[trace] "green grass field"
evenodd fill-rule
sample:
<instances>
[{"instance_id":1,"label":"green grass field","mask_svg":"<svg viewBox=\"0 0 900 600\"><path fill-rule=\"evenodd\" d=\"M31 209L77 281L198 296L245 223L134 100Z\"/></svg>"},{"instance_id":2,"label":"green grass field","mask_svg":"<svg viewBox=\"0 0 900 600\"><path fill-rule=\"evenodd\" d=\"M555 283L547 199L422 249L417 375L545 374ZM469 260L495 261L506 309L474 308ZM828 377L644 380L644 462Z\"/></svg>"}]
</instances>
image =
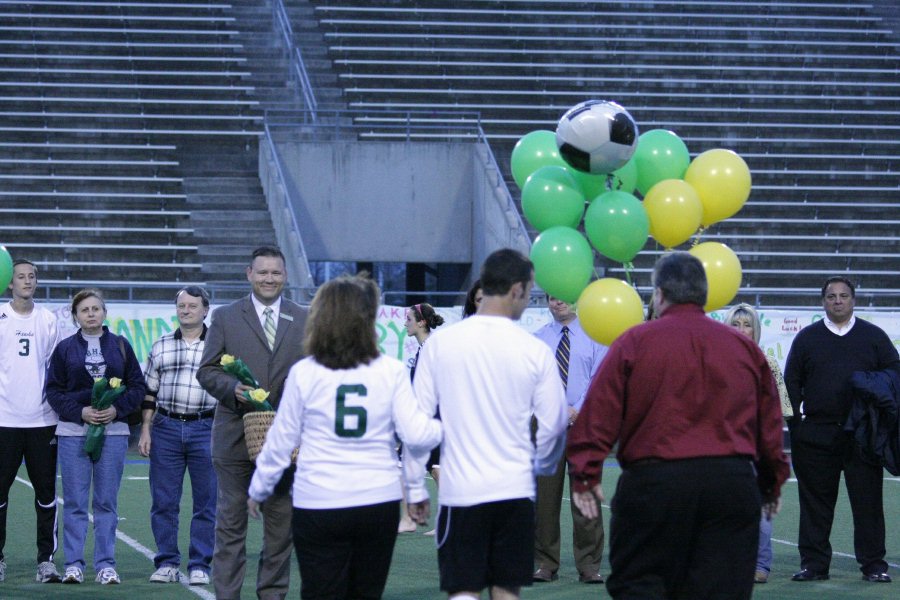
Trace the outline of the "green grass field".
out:
<instances>
[{"instance_id":1,"label":"green grass field","mask_svg":"<svg viewBox=\"0 0 900 600\"><path fill-rule=\"evenodd\" d=\"M90 566L92 553L92 532L88 535L86 583L79 585L43 585L34 582L35 563L33 495L23 466L11 491L6 549L7 581L0 584L0 600L89 598L174 600L179 599L214 599L211 586L192 588L176 584L150 584L148 578L153 571L152 557L155 547L149 523L148 463L136 454L130 454L119 498L120 534L116 554L123 585L102 587L92 581L94 574ZM831 581L799 584L791 581L789 576L800 566L796 546L798 513L796 483L786 483L783 510L776 518L774 529L774 564L769 583L755 586L754 598L811 600L886 599L900 598L900 478L892 478L885 473L885 511L887 523L887 557L897 581L890 585L862 582L853 554L852 523L847 496L841 495L831 540L835 554L831 568ZM422 535L426 529L421 527L419 533L401 534L397 542L389 579L384 598L400 600L431 600L445 597L439 592L434 538ZM588 586L579 583L571 554L571 520L566 506L562 517L563 537L563 555L559 581L523 589L523 597L553 600L568 600L609 597L603 586ZM255 577L262 527L252 520L248 542L248 563L243 598L255 598ZM187 527L190 511L189 487L186 486L182 506L181 549L187 555ZM618 469L607 466L603 488L610 494L615 488ZM299 575L294 565L290 598L299 598ZM63 560L61 545L55 561L62 571ZM609 510L607 506L604 513L608 533ZM608 574L608 564L604 561L602 572Z\"/></svg>"}]
</instances>

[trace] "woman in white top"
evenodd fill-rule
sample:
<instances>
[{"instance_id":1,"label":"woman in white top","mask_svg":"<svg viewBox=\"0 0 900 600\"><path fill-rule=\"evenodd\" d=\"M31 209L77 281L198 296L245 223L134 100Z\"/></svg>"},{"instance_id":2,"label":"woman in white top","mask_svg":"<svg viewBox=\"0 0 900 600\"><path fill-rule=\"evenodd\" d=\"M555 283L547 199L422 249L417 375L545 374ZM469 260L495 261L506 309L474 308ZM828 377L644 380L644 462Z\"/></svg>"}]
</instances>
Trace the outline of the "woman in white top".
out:
<instances>
[{"instance_id":1,"label":"woman in white top","mask_svg":"<svg viewBox=\"0 0 900 600\"><path fill-rule=\"evenodd\" d=\"M254 517L289 465L293 448L300 448L293 488L293 537L301 575L301 598L380 599L387 579L399 519L398 508L403 484L412 503L428 500L423 481L401 481L394 445L395 434L409 447L420 449L435 447L441 440L441 424L418 408L405 367L400 361L380 354L376 340L375 322L380 290L371 278L342 276L323 285L313 299L306 326L305 351L308 356L291 368L275 420L260 454L249 491L248 509Z\"/></svg>"},{"instance_id":2,"label":"woman in white top","mask_svg":"<svg viewBox=\"0 0 900 600\"><path fill-rule=\"evenodd\" d=\"M427 339L431 335L432 329L444 323L444 320L429 303L420 303L407 308L405 327L408 337L414 337L419 345L415 357L409 361L410 381L414 381L416 367L421 349ZM398 528L398 533L416 532L416 522L409 516L405 498L401 503L401 518ZM431 474L436 483L439 481L439 447L435 447L432 451L426 468ZM425 535L433 535L435 530L431 529ZM402 457L402 444L398 449Z\"/></svg>"}]
</instances>

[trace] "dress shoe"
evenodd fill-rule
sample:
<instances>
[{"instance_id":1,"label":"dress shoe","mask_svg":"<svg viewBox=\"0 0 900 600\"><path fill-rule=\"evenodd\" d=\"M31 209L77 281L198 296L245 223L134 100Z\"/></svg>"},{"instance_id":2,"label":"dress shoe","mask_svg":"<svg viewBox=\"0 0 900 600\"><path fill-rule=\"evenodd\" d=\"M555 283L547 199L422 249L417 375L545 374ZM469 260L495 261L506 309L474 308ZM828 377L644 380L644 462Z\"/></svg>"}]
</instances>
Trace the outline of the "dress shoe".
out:
<instances>
[{"instance_id":1,"label":"dress shoe","mask_svg":"<svg viewBox=\"0 0 900 600\"><path fill-rule=\"evenodd\" d=\"M828 573L824 573L813 571L809 569L803 569L792 576L792 581L814 581L829 580L829 577Z\"/></svg>"},{"instance_id":2,"label":"dress shoe","mask_svg":"<svg viewBox=\"0 0 900 600\"><path fill-rule=\"evenodd\" d=\"M769 573L763 570L756 570L754 580L754 582L760 584L767 583L769 575Z\"/></svg>"},{"instance_id":3,"label":"dress shoe","mask_svg":"<svg viewBox=\"0 0 900 600\"><path fill-rule=\"evenodd\" d=\"M580 574L579 579L580 583L591 584L600 584L604 583L604 579L598 571L593 573L584 573Z\"/></svg>"},{"instance_id":4,"label":"dress shoe","mask_svg":"<svg viewBox=\"0 0 900 600\"><path fill-rule=\"evenodd\" d=\"M555 572L551 572L550 570L543 567L539 567L533 574L533 582L550 582L558 580L558 574Z\"/></svg>"},{"instance_id":5,"label":"dress shoe","mask_svg":"<svg viewBox=\"0 0 900 600\"><path fill-rule=\"evenodd\" d=\"M892 581L891 577L885 572L881 573L874 573L862 576L863 580L876 583L891 583Z\"/></svg>"}]
</instances>

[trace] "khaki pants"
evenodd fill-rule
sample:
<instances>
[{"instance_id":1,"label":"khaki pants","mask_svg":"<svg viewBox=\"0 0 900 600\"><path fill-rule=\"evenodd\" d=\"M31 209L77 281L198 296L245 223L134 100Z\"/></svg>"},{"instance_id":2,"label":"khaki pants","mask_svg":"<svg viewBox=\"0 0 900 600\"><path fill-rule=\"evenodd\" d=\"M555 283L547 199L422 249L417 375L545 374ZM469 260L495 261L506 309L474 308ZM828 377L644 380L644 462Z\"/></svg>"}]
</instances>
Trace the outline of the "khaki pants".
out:
<instances>
[{"instance_id":1,"label":"khaki pants","mask_svg":"<svg viewBox=\"0 0 900 600\"><path fill-rule=\"evenodd\" d=\"M567 467L563 458L554 475L536 478L536 489L535 565L556 572L560 565L560 518L562 499ZM573 521L573 548L576 567L580 574L588 575L599 572L603 549L604 537L602 517L592 521L585 518L575 504L571 502L571 509ZM572 494L570 481L569 496L571 500Z\"/></svg>"}]
</instances>

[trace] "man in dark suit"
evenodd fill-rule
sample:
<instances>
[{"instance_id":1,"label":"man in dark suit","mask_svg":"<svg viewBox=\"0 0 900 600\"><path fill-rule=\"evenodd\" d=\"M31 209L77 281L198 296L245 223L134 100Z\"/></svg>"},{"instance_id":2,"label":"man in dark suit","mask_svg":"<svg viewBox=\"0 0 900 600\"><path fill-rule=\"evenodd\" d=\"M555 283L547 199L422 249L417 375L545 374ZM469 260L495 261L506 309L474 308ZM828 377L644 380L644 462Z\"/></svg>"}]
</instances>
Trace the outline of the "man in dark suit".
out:
<instances>
[{"instance_id":1,"label":"man in dark suit","mask_svg":"<svg viewBox=\"0 0 900 600\"><path fill-rule=\"evenodd\" d=\"M212 566L215 593L219 600L240 599L246 564L245 552L248 517L247 510L248 487L255 467L249 458L245 441L242 416L248 411L243 393L251 388L223 370L219 361L224 353L244 360L262 388L270 392L268 400L277 410L286 377L291 367L303 357L303 339L307 310L281 296L286 279L284 256L278 248L263 246L254 251L246 273L253 290L250 295L218 309L213 314L197 379L202 387L219 400L212 431L212 459L218 481L215 544ZM262 506L264 521L264 541L257 578L257 595L260 600L284 599L288 591L291 547L290 527L292 508L290 495L286 489L269 498Z\"/></svg>"}]
</instances>

